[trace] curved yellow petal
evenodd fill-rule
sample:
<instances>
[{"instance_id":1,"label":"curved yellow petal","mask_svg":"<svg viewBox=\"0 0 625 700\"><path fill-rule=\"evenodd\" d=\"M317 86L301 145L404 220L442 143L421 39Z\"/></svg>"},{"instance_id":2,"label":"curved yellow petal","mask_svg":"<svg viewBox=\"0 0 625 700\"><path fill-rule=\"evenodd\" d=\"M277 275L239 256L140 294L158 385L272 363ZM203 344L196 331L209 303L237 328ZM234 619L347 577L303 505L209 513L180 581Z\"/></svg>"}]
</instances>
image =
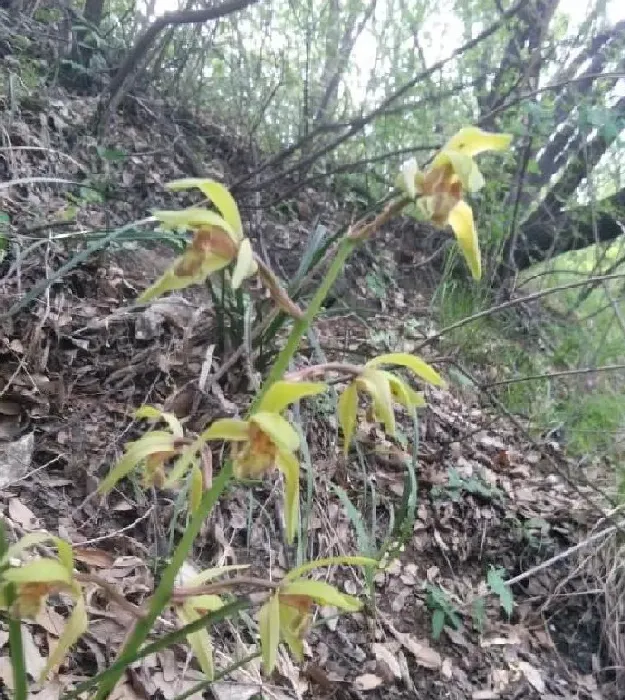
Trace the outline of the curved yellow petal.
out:
<instances>
[{"instance_id":1,"label":"curved yellow petal","mask_svg":"<svg viewBox=\"0 0 625 700\"><path fill-rule=\"evenodd\" d=\"M64 628L62 633L48 658L39 680L41 682L51 671L55 670L61 663L69 650L78 640L88 628L88 619L85 601L78 586L76 592L76 601L71 615Z\"/></svg>"},{"instance_id":2,"label":"curved yellow petal","mask_svg":"<svg viewBox=\"0 0 625 700\"><path fill-rule=\"evenodd\" d=\"M398 186L405 191L410 198L416 198L417 194L417 178L419 173L419 169L417 164L416 159L412 158L403 165L400 171L400 175L398 179Z\"/></svg>"},{"instance_id":3,"label":"curved yellow petal","mask_svg":"<svg viewBox=\"0 0 625 700\"><path fill-rule=\"evenodd\" d=\"M249 422L239 419L232 419L226 418L224 419L219 419L211 424L201 435L201 439L206 440L217 440L240 441L245 441L249 439Z\"/></svg>"},{"instance_id":4,"label":"curved yellow petal","mask_svg":"<svg viewBox=\"0 0 625 700\"><path fill-rule=\"evenodd\" d=\"M187 639L195 655L202 670L208 679L212 680L214 676L214 669L212 645L210 637L206 628L187 634ZM181 622L185 626L197 620L201 617L197 611L187 603L182 606L178 607L176 611Z\"/></svg>"},{"instance_id":5,"label":"curved yellow petal","mask_svg":"<svg viewBox=\"0 0 625 700\"><path fill-rule=\"evenodd\" d=\"M287 542L291 544L294 540L299 519L299 463L296 457L291 453L279 451L277 457L277 466L284 476L285 491L284 496L285 518L285 526Z\"/></svg>"},{"instance_id":6,"label":"curved yellow petal","mask_svg":"<svg viewBox=\"0 0 625 700\"><path fill-rule=\"evenodd\" d=\"M343 610L350 612L356 612L362 608L362 604L358 599L353 596L341 593L333 586L322 581L299 579L281 586L280 592L285 595L293 595L307 597L321 605L331 605Z\"/></svg>"},{"instance_id":7,"label":"curved yellow petal","mask_svg":"<svg viewBox=\"0 0 625 700\"><path fill-rule=\"evenodd\" d=\"M236 234L231 224L223 217L214 212L201 208L188 208L179 210L164 210L154 211L153 214L161 223L166 228L181 228L196 229L208 227L216 227L224 230L236 241L240 240L240 236Z\"/></svg>"},{"instance_id":8,"label":"curved yellow petal","mask_svg":"<svg viewBox=\"0 0 625 700\"><path fill-rule=\"evenodd\" d=\"M46 558L41 558L29 562L21 566L9 568L3 572L3 580L17 584L36 583L64 583L68 585L72 583L72 573L58 560Z\"/></svg>"},{"instance_id":9,"label":"curved yellow petal","mask_svg":"<svg viewBox=\"0 0 625 700\"><path fill-rule=\"evenodd\" d=\"M465 154L471 157L485 151L499 151L508 149L513 138L511 134L486 132L477 127L464 127L459 130L447 143L441 151L453 150Z\"/></svg>"},{"instance_id":10,"label":"curved yellow petal","mask_svg":"<svg viewBox=\"0 0 625 700\"><path fill-rule=\"evenodd\" d=\"M344 454L347 455L355 430L357 420L358 402L358 395L356 383L352 382L345 389L339 397L337 409L338 414L339 424L343 432L344 440Z\"/></svg>"},{"instance_id":11,"label":"curved yellow petal","mask_svg":"<svg viewBox=\"0 0 625 700\"><path fill-rule=\"evenodd\" d=\"M259 613L259 630L263 662L265 673L269 676L275 667L280 637L280 606L278 594L273 594L263 606Z\"/></svg>"},{"instance_id":12,"label":"curved yellow petal","mask_svg":"<svg viewBox=\"0 0 625 700\"><path fill-rule=\"evenodd\" d=\"M166 422L174 437L181 438L183 437L184 433L181 423L174 414L165 412L152 406L145 405L138 408L135 412L135 418L144 418L150 420L158 420L160 419Z\"/></svg>"},{"instance_id":13,"label":"curved yellow petal","mask_svg":"<svg viewBox=\"0 0 625 700\"><path fill-rule=\"evenodd\" d=\"M245 278L253 276L258 271L258 266L255 259L249 238L246 238L241 241L238 251L236 265L232 276L231 285L233 289L238 289Z\"/></svg>"},{"instance_id":14,"label":"curved yellow petal","mask_svg":"<svg viewBox=\"0 0 625 700\"><path fill-rule=\"evenodd\" d=\"M306 627L306 619L299 610L292 606L288 605L280 605L280 633L282 638L289 648L294 657L299 661L303 661L304 651L304 647L300 634L307 630L301 628L303 622Z\"/></svg>"},{"instance_id":15,"label":"curved yellow petal","mask_svg":"<svg viewBox=\"0 0 625 700\"><path fill-rule=\"evenodd\" d=\"M460 247L474 279L479 280L481 277L481 258L478 239L471 208L465 201L459 201L451 211L449 215L448 221L458 241Z\"/></svg>"},{"instance_id":16,"label":"curved yellow petal","mask_svg":"<svg viewBox=\"0 0 625 700\"><path fill-rule=\"evenodd\" d=\"M300 439L298 434L288 421L280 415L270 412L260 411L252 415L249 419L250 423L254 423L264 434L268 436L281 452L294 452L300 447Z\"/></svg>"},{"instance_id":17,"label":"curved yellow petal","mask_svg":"<svg viewBox=\"0 0 625 700\"><path fill-rule=\"evenodd\" d=\"M120 480L136 467L145 459L152 454L164 452L171 452L174 448L174 439L170 432L163 431L151 431L138 440L128 444L125 452L122 457L99 485L97 491L102 494L108 492Z\"/></svg>"},{"instance_id":18,"label":"curved yellow petal","mask_svg":"<svg viewBox=\"0 0 625 700\"><path fill-rule=\"evenodd\" d=\"M259 410L265 412L280 413L284 410L291 404L303 398L316 395L324 392L327 388L327 384L320 382L297 382L281 380L271 385L264 396L259 405Z\"/></svg>"},{"instance_id":19,"label":"curved yellow petal","mask_svg":"<svg viewBox=\"0 0 625 700\"><path fill-rule=\"evenodd\" d=\"M449 150L444 150L436 158L442 162L448 162L459 179L464 189L470 192L475 192L482 188L484 184L484 179L473 158L459 151Z\"/></svg>"},{"instance_id":20,"label":"curved yellow petal","mask_svg":"<svg viewBox=\"0 0 625 700\"><path fill-rule=\"evenodd\" d=\"M211 274L226 267L230 262L230 260L211 254L207 254L204 258L201 266L195 275L182 276L175 273L179 264L184 261L184 256L177 259L172 267L171 267L154 283L138 297L137 303L146 303L151 300L158 297L167 292L183 289L194 284L201 283Z\"/></svg>"},{"instance_id":21,"label":"curved yellow petal","mask_svg":"<svg viewBox=\"0 0 625 700\"><path fill-rule=\"evenodd\" d=\"M424 398L422 394L413 390L404 380L388 371L383 371L389 382L394 400L407 408L422 407L426 405Z\"/></svg>"},{"instance_id":22,"label":"curved yellow petal","mask_svg":"<svg viewBox=\"0 0 625 700\"><path fill-rule=\"evenodd\" d=\"M374 411L376 417L384 426L387 433L391 436L395 436L395 420L392 402L392 395L389 383L383 373L372 368L367 368L359 377L356 381L365 388L372 398Z\"/></svg>"},{"instance_id":23,"label":"curved yellow petal","mask_svg":"<svg viewBox=\"0 0 625 700\"><path fill-rule=\"evenodd\" d=\"M237 204L228 189L220 183L212 179L194 178L187 178L174 181L165 186L171 190L181 190L195 188L200 189L207 198L211 200L231 228L237 239L240 240L242 236L242 224Z\"/></svg>"},{"instance_id":24,"label":"curved yellow petal","mask_svg":"<svg viewBox=\"0 0 625 700\"><path fill-rule=\"evenodd\" d=\"M366 367L378 367L384 365L392 365L401 366L411 370L415 375L436 386L444 386L445 383L441 376L427 363L416 356L406 353L399 352L397 353L388 353L376 357L366 363Z\"/></svg>"}]
</instances>

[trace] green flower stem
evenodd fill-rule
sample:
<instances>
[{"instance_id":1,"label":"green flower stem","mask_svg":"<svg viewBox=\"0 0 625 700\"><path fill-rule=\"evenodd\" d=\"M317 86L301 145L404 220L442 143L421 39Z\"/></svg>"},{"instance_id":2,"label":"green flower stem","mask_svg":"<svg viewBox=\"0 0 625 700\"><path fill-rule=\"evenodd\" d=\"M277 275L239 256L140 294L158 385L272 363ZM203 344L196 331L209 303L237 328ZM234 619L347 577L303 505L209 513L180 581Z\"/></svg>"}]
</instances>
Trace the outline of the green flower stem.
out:
<instances>
[{"instance_id":1,"label":"green flower stem","mask_svg":"<svg viewBox=\"0 0 625 700\"><path fill-rule=\"evenodd\" d=\"M13 614L12 608L17 596L14 584L8 584L6 588L7 600L9 606L8 623L10 656L13 674L14 689L13 694L14 700L26 700L28 696L28 684L23 645L22 639L21 620Z\"/></svg>"},{"instance_id":2,"label":"green flower stem","mask_svg":"<svg viewBox=\"0 0 625 700\"><path fill-rule=\"evenodd\" d=\"M361 219L352 228L340 242L336 254L321 283L309 304L303 317L295 320L294 325L285 345L276 359L268 376L251 405L250 412L254 410L272 384L281 379L288 368L290 361L299 347L301 339L319 311L328 293L341 272L347 259L358 244L367 239L382 226L403 209L411 200L406 197L401 197L390 202L378 216L368 223Z\"/></svg>"},{"instance_id":3,"label":"green flower stem","mask_svg":"<svg viewBox=\"0 0 625 700\"><path fill-rule=\"evenodd\" d=\"M141 646L146 640L158 617L164 608L168 605L175 583L178 572L186 560L206 518L221 495L224 489L232 477L232 462L227 462L215 479L212 488L204 492L198 508L192 517L181 539L176 548L169 564L163 573L159 584L152 597L149 609L146 616L137 621L132 634L124 646L116 662L118 669L98 690L94 700L103 700L107 698L123 674L128 663L132 662Z\"/></svg>"}]
</instances>

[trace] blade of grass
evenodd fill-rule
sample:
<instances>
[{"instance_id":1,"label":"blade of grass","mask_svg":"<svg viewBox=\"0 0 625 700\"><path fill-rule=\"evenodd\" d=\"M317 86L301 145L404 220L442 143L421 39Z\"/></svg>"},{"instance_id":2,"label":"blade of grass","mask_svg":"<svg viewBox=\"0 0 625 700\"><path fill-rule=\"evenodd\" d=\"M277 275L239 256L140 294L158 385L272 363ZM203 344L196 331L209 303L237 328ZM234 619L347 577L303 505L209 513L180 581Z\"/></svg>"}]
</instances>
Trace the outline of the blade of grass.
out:
<instances>
[{"instance_id":1,"label":"blade of grass","mask_svg":"<svg viewBox=\"0 0 625 700\"><path fill-rule=\"evenodd\" d=\"M13 616L11 609L17 598L15 585L11 583L6 586L6 594L9 611L8 617L9 645L14 687L13 696L14 700L26 700L28 696L28 681L23 646L22 637L21 620Z\"/></svg>"},{"instance_id":2,"label":"blade of grass","mask_svg":"<svg viewBox=\"0 0 625 700\"><path fill-rule=\"evenodd\" d=\"M89 258L92 254L102 249L118 238L125 232L135 227L156 221L155 217L148 217L142 220L134 222L111 232L107 235L88 246L55 271L47 278L34 286L30 291L8 309L4 314L0 314L0 319L9 318L13 316L32 302L52 284L61 278L67 273Z\"/></svg>"}]
</instances>

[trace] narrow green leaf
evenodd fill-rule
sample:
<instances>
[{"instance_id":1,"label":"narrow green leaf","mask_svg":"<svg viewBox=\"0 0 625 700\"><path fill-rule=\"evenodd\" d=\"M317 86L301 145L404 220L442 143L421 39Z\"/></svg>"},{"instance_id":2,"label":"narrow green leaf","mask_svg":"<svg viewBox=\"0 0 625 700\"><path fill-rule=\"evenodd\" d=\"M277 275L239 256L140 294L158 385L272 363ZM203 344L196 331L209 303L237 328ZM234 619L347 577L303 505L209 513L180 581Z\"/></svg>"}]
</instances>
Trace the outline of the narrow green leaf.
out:
<instances>
[{"instance_id":1,"label":"narrow green leaf","mask_svg":"<svg viewBox=\"0 0 625 700\"><path fill-rule=\"evenodd\" d=\"M278 467L284 476L284 493L285 525L287 542L290 544L294 541L299 519L299 473L300 469L298 460L293 454L286 452L279 452L277 456L277 463Z\"/></svg>"},{"instance_id":2,"label":"narrow green leaf","mask_svg":"<svg viewBox=\"0 0 625 700\"><path fill-rule=\"evenodd\" d=\"M445 623L445 615L444 611L440 609L436 609L432 616L432 636L434 640L438 640L443 630Z\"/></svg>"}]
</instances>

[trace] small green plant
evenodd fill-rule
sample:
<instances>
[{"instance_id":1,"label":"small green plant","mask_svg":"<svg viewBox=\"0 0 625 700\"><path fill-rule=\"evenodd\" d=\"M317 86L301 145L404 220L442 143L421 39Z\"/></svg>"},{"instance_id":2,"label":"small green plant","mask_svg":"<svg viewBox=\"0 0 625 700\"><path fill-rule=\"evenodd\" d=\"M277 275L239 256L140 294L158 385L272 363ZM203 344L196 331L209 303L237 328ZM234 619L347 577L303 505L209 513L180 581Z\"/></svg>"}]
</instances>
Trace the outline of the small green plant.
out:
<instances>
[{"instance_id":1,"label":"small green plant","mask_svg":"<svg viewBox=\"0 0 625 700\"><path fill-rule=\"evenodd\" d=\"M505 582L505 569L492 567L488 570L487 579L487 583L492 593L498 597L501 606L509 618L512 616L514 604L513 595L510 588Z\"/></svg>"},{"instance_id":2,"label":"small green plant","mask_svg":"<svg viewBox=\"0 0 625 700\"><path fill-rule=\"evenodd\" d=\"M383 558L412 527L416 498L416 478L414 464L407 471L403 505L384 546L376 552L375 533L360 529L359 540L366 553L305 561L276 580L268 576L252 577L238 574L242 567L215 567L181 581L181 572L205 521L228 486L281 473L283 480L284 525L287 543L294 543L300 528L300 452L309 453L288 412L293 403L326 394L330 382L343 387L337 404L338 422L343 434L344 454L356 440L356 430L363 402L391 439L397 435L395 410L398 405L413 413L424 404L424 396L410 385L414 380L443 388L445 380L422 359L401 351L382 354L360 365L326 361L289 372L294 356L352 252L376 234L390 220L414 202L435 225L451 226L474 278L481 277L479 246L471 209L463 196L480 188L484 182L473 157L485 150L502 150L510 144L510 137L469 128L460 130L437 155L424 173L409 162L398 179L400 190L376 216L359 219L339 238L329 265L305 310L300 308L255 251L244 230L237 203L225 187L214 180L186 179L170 183L169 190L199 189L214 206L153 213L164 229L191 231L192 240L168 270L138 298L144 304L165 293L203 282L217 273L223 275L222 286L242 293L246 279L259 277L277 310L291 319L290 332L242 418L219 418L196 435L188 433L176 416L151 406L140 406L136 415L151 425L141 437L127 444L122 457L98 486L103 496L137 470L145 487L177 489L183 496L187 514L186 525L147 603L137 612L135 622L113 664L63 697L68 700L94 688L94 700L107 699L131 662L186 639L209 683L215 676L209 627L225 617L236 623L238 612L250 606L249 597L237 595L243 586L263 596L257 615L258 637L265 673L270 674L277 664L279 644L283 641L296 659L303 658L303 639L310 626L315 605L331 605L346 613L360 610L363 602L310 575L318 569L331 566L364 567L372 589L373 574ZM86 577L75 573L69 543L53 538L59 557L32 558L26 562L16 562L14 556L41 542L39 536L28 536L5 552L0 562L0 603L14 619L33 614L46 596L61 589L74 598L73 612L60 640L48 660L46 672L57 666L88 625L82 590ZM433 611L433 634L438 637L445 624L459 626L458 610L441 588L429 587L428 604ZM151 644L145 644L158 619L167 609L176 614L183 627ZM24 700L25 679L17 624L10 640L16 678L16 700ZM213 442L227 445L218 474L209 478L201 466ZM418 430L415 418L413 456L416 464ZM468 488L482 489L482 485L469 483ZM309 462L309 477L315 478Z\"/></svg>"},{"instance_id":3,"label":"small green plant","mask_svg":"<svg viewBox=\"0 0 625 700\"><path fill-rule=\"evenodd\" d=\"M453 602L451 596L444 589L439 586L428 584L426 602L428 607L432 613L431 626L431 631L433 639L438 640L446 624L448 624L455 629L459 629L461 625L461 620L459 610Z\"/></svg>"},{"instance_id":4,"label":"small green plant","mask_svg":"<svg viewBox=\"0 0 625 700\"><path fill-rule=\"evenodd\" d=\"M467 478L462 478L455 468L450 468L448 472L448 482L446 486L438 486L433 488L431 492L434 498L446 497L455 502L459 500L465 492L489 500L501 497L501 494L497 488L488 484L478 477L474 476Z\"/></svg>"}]
</instances>

